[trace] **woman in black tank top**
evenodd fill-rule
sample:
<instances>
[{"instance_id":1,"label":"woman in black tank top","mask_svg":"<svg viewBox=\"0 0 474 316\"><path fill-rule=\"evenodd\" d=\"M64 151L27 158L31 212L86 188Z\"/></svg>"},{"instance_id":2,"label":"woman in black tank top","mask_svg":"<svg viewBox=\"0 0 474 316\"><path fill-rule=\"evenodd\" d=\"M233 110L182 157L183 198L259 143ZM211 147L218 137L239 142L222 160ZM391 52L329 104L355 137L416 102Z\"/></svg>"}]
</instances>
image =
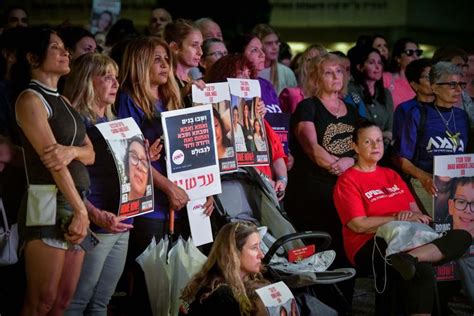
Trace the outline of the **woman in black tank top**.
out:
<instances>
[{"instance_id":1,"label":"woman in black tank top","mask_svg":"<svg viewBox=\"0 0 474 316\"><path fill-rule=\"evenodd\" d=\"M85 128L78 114L57 91L58 79L69 72L69 59L62 40L54 31L45 29L29 29L27 37L24 41L25 47L19 50L17 58L17 67L29 70L31 77L25 72L22 80L27 78L32 80L26 90L19 95L16 105L16 112L18 123L22 131L22 140L25 158L25 165L29 185L55 185L59 190L56 196L57 207L53 209L53 224L39 221L33 225L26 226L26 197L20 210L19 218L20 234L25 243L24 249L27 280L27 294L23 308L22 315L31 315L62 314L68 304L75 289L82 265L84 254L76 245L80 244L86 235L89 224L88 214L82 198L89 187L89 180L86 165L93 163L95 156L90 142L85 133Z\"/></svg>"}]
</instances>

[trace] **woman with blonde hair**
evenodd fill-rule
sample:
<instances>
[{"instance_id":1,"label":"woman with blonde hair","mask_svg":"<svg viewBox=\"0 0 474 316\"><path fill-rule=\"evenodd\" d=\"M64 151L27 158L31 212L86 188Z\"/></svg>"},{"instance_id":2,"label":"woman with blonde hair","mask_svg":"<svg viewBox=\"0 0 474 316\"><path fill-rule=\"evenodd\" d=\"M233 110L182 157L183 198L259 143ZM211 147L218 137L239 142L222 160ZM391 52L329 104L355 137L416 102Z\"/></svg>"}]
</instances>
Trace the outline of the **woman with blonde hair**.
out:
<instances>
[{"instance_id":1,"label":"woman with blonde hair","mask_svg":"<svg viewBox=\"0 0 474 316\"><path fill-rule=\"evenodd\" d=\"M308 79L314 86L312 96L300 102L291 118L290 125L290 149L295 158L295 163L289 174L289 178L285 202L285 207L292 222L298 230L324 230L331 234L334 248L337 254L336 259L333 266L338 268L350 265L345 256L342 240L341 225L332 197L334 187L339 176L346 170L354 165L354 152L352 148L351 136L358 116L354 107L346 105L342 99L345 90L344 81L344 71L337 55L329 53L313 61L311 65ZM344 281L348 284L342 289L350 303L354 284L349 281Z\"/></svg>"},{"instance_id":2,"label":"woman with blonde hair","mask_svg":"<svg viewBox=\"0 0 474 316\"><path fill-rule=\"evenodd\" d=\"M184 289L181 297L185 303L189 304L188 316L203 315L250 315L255 309L250 297L255 286L262 286L263 277L261 273L261 261L264 256L260 248L260 237L256 226L249 222L233 222L223 226L217 235L207 260L200 271L195 275Z\"/></svg>"},{"instance_id":3,"label":"woman with blonde hair","mask_svg":"<svg viewBox=\"0 0 474 316\"><path fill-rule=\"evenodd\" d=\"M118 116L122 118L131 117L135 120L148 142L153 143L161 137L163 133L160 116L160 112L182 108L182 103L178 87L176 83L172 66L172 55L168 44L159 38L153 37L141 37L130 41L125 49L120 76L121 89L116 106ZM154 187L154 211L134 219L134 228L131 232L129 245L128 264L134 266L135 289L143 293L134 291L133 297L139 300L134 305L147 309L141 312L133 311L139 314L149 314L150 310L143 273L140 267L136 264L135 259L149 244L153 236L159 241L167 232L170 210L176 210L175 231L176 235L189 236L189 230L185 212L178 212L185 207L189 199L185 191L166 178L166 167L164 154L160 159L151 163L151 168ZM211 214L213 201L210 197L205 206L207 214Z\"/></svg>"},{"instance_id":4,"label":"woman with blonde hair","mask_svg":"<svg viewBox=\"0 0 474 316\"><path fill-rule=\"evenodd\" d=\"M294 87L298 85L294 74L292 70L286 66L278 62L278 56L280 44L279 36L273 28L266 24L258 24L251 32L258 37L262 43L265 56L265 68L260 72L259 76L270 81L273 85L278 95L285 87Z\"/></svg>"},{"instance_id":5,"label":"woman with blonde hair","mask_svg":"<svg viewBox=\"0 0 474 316\"><path fill-rule=\"evenodd\" d=\"M308 80L308 73L310 69L309 67L313 59L327 54L327 50L321 44L312 44L302 54L296 69L296 74L298 82L298 86L294 87L288 87L283 89L280 94L279 97L280 106L283 112L288 113L292 113L295 111L297 104L305 98L311 96L312 86L307 84Z\"/></svg>"},{"instance_id":6,"label":"woman with blonde hair","mask_svg":"<svg viewBox=\"0 0 474 316\"><path fill-rule=\"evenodd\" d=\"M106 315L107 307L124 268L127 251L132 219L126 219L115 215L120 203L120 185L118 175L115 169L114 159L97 129L95 124L111 121L114 117L110 107L114 103L119 85L117 80L118 72L118 66L110 57L99 54L88 54L80 57L73 63L71 72L67 79L64 93L69 98L76 109L81 115L86 126L87 132L97 154L94 164L88 167L89 174L91 181L91 191L86 202L86 206L92 223L91 228L97 235L101 242L92 250L86 254L77 288L71 303L66 311L66 315L79 315L92 313Z\"/></svg>"}]
</instances>

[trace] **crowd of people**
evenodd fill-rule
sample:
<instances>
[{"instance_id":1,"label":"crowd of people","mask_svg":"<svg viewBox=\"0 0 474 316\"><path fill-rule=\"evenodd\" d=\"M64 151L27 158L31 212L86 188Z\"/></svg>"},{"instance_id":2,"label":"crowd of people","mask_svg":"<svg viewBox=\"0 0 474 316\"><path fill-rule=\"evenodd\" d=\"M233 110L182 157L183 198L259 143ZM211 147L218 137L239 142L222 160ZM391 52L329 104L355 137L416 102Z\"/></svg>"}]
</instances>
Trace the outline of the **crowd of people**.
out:
<instances>
[{"instance_id":1,"label":"crowd of people","mask_svg":"<svg viewBox=\"0 0 474 316\"><path fill-rule=\"evenodd\" d=\"M173 213L175 233L185 237L191 235L185 208L190 199L185 191L167 178L160 113L192 107L191 86L202 89L208 84L235 78L259 80L261 99L253 108L247 103L231 109L233 122L226 127L218 111L213 111L219 159L234 155L229 133L233 129L236 151L270 152L270 165L255 167L264 181L268 181L296 230L329 232L336 255L332 268L355 267L361 276L385 270L385 258L372 254L376 242L383 251L388 245L374 235L379 227L393 221L418 222L428 226L434 220L433 197L445 196L446 218L452 218L453 229L437 240L412 250L393 254L384 280L391 290L376 295L376 314L383 315L395 312L388 296L397 291L398 309L409 314L432 314L435 297L435 277L432 266L461 258L471 244L474 231L472 177L458 180L433 179L433 160L435 156L472 153L474 122L474 52L457 47L440 47L431 58L425 58L416 39L400 38L391 47L383 35L361 36L346 55L315 43L291 59L283 48L278 32L268 24L257 24L250 32L225 39L218 24L208 17L192 21L173 17L163 8L153 8L144 36L133 26L133 21L105 16L97 34L67 23L57 26L29 27L26 9L14 7L7 12L0 39L0 194L10 222L18 222L22 256L13 275L25 278L25 291L10 293L0 285L0 315L106 315L112 295L119 290L127 294L131 314L151 315L145 275L135 260L152 241L165 237ZM257 226L246 222L229 223L214 232L216 237L205 264L182 291L184 315L260 315L265 311L254 290L271 283L262 276L262 254ZM147 182L153 182L154 209L147 214L131 218L115 215L121 200L119 175L115 169L114 158L95 125L123 118L133 118L144 136L130 139L125 148L124 167L130 183L128 199L135 200L145 195ZM268 113L290 113L288 153L267 119L257 120L256 114L263 117ZM465 293L474 307L473 262L465 257L459 261ZM355 282L352 278L339 285L350 306ZM92 233L101 241L87 253L78 245ZM204 215L215 216L213 196L206 197ZM330 299L324 302L342 314L351 312ZM383 194L373 198L368 192L380 190ZM2 266L1 277L12 271ZM32 196L37 198L37 205L31 205ZM97 36L106 34L104 43Z\"/></svg>"}]
</instances>

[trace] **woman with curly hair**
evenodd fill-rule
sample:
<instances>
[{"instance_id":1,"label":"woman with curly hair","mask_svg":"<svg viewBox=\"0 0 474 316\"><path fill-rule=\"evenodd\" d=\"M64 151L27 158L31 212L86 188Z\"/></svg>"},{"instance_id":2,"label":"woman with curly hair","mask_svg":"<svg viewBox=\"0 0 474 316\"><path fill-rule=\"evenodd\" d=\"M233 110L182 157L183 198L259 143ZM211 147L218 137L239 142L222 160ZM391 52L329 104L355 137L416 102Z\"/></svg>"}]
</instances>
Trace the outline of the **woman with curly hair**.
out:
<instances>
[{"instance_id":1,"label":"woman with curly hair","mask_svg":"<svg viewBox=\"0 0 474 316\"><path fill-rule=\"evenodd\" d=\"M207 260L200 271L194 276L184 289L181 297L185 303L189 304L187 316L206 315L249 315L255 310L255 305L252 301L253 291L257 286L261 286L265 283L261 271L261 261L264 256L260 248L260 237L256 226L249 222L232 222L222 227L217 236Z\"/></svg>"}]
</instances>

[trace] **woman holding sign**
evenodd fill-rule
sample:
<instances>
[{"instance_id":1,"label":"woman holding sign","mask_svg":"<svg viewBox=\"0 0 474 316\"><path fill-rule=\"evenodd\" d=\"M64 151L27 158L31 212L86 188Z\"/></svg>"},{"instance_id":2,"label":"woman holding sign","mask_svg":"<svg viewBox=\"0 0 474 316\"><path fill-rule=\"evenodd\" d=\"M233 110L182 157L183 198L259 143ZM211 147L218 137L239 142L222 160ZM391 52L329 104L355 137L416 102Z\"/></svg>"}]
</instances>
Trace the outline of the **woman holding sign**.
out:
<instances>
[{"instance_id":1,"label":"woman holding sign","mask_svg":"<svg viewBox=\"0 0 474 316\"><path fill-rule=\"evenodd\" d=\"M466 83L462 81L462 69L449 62L439 62L430 69L429 78L431 89L435 96L434 103L421 107L415 107L406 114L406 118L400 126L400 130L396 134L396 149L399 156L399 161L402 171L411 177L411 183L424 208L428 213L432 215L432 198L438 194L438 189L433 181L433 156L459 154L465 153L469 138L469 120L466 111L455 106L460 99L462 90Z\"/></svg>"},{"instance_id":2,"label":"woman holding sign","mask_svg":"<svg viewBox=\"0 0 474 316\"><path fill-rule=\"evenodd\" d=\"M114 103L119 85L117 80L118 66L110 57L99 54L88 54L80 57L73 63L71 72L66 82L65 93L82 117L86 125L87 132L97 153L95 163L88 167L91 183L91 192L86 202L86 206L92 223L91 227L100 239L100 243L86 254L79 282L73 299L65 315L80 315L84 313L97 312L106 313L108 304L123 270L126 256L132 220L115 215L120 206L120 183L118 177L110 177L117 173L113 158L102 136L95 127L95 124L106 122L114 119L110 107Z\"/></svg>"},{"instance_id":3,"label":"woman holding sign","mask_svg":"<svg viewBox=\"0 0 474 316\"><path fill-rule=\"evenodd\" d=\"M174 110L182 107L180 94L172 69L172 57L170 49L164 41L154 37L142 37L130 41L126 47L122 62L122 71L120 75L121 88L116 105L118 116L123 118L131 117L136 121L144 136L152 144L163 135L160 113L164 111ZM131 294L134 305L146 309L140 312L134 309L137 314L146 314L150 312L144 277L141 268L136 264L135 259L149 244L153 236L159 241L168 231L170 209L178 211L184 208L189 200L185 191L166 178L166 166L164 156L159 159L151 163L151 170L154 186L154 211L136 218L134 222L134 229L131 233L128 258L130 266L133 266L134 282L134 290ZM177 212L175 223L175 233L184 236L189 236L189 227L185 212ZM213 201L210 197L205 205L206 213L209 216L213 209Z\"/></svg>"}]
</instances>

